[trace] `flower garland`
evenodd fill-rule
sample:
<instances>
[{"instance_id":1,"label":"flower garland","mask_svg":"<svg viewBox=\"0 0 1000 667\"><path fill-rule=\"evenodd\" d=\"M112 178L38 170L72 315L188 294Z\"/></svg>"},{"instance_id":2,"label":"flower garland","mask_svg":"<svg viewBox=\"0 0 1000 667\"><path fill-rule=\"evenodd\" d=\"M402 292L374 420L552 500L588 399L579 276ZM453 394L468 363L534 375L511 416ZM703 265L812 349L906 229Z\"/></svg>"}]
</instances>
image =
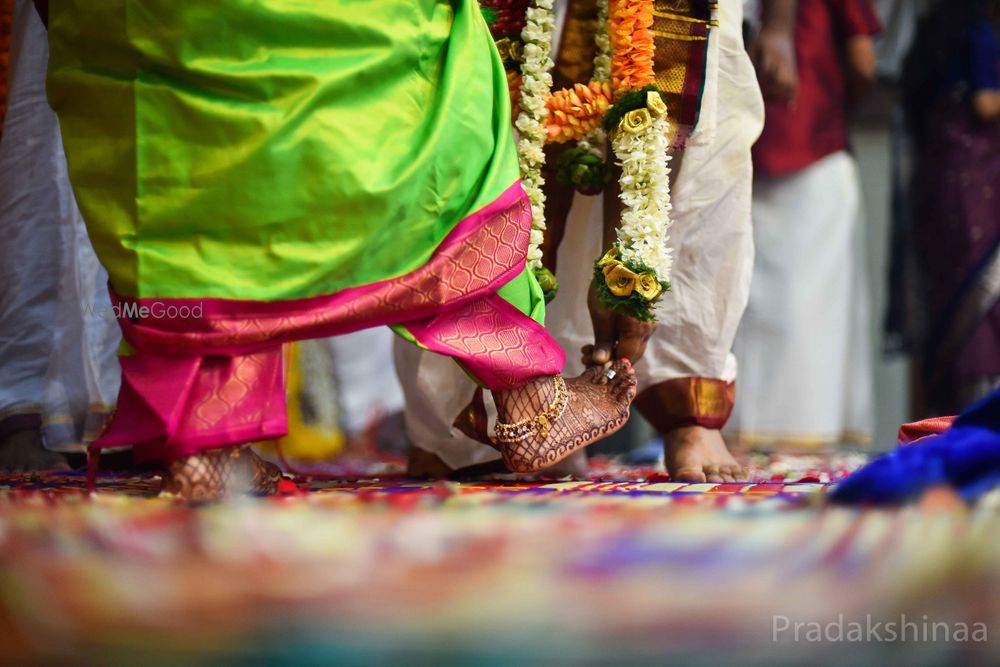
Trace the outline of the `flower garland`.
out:
<instances>
[{"instance_id":1,"label":"flower garland","mask_svg":"<svg viewBox=\"0 0 1000 667\"><path fill-rule=\"evenodd\" d=\"M660 108L663 103L657 92L649 91L649 107L632 111L623 118L619 127L612 135L611 145L623 172L619 181L624 208L615 246L595 264L595 276L599 297L612 308L643 321L654 321L653 307L663 292L670 289L669 277L672 266L672 252L667 246L670 204L668 156L669 143L667 134L669 127L664 110L656 118L650 108Z\"/></svg>"},{"instance_id":2,"label":"flower garland","mask_svg":"<svg viewBox=\"0 0 1000 667\"><path fill-rule=\"evenodd\" d=\"M653 66L654 46L652 31L653 0L611 0L609 29L612 45L612 80L617 103L606 116L604 124L609 133L616 162L621 168L620 199L624 207L615 245L595 264L594 275L599 297L612 309L643 321L655 320L653 309L663 292L670 289L669 278L672 267L672 253L666 245L670 223L669 158L667 108L655 87Z\"/></svg>"},{"instance_id":3,"label":"flower garland","mask_svg":"<svg viewBox=\"0 0 1000 667\"><path fill-rule=\"evenodd\" d=\"M610 37L608 29L609 17L609 0L598 0L597 7L597 16L598 28L595 36L596 50L592 81L603 84L610 83L612 62ZM599 126L590 131L578 144L580 148L602 155L606 139L603 127Z\"/></svg>"},{"instance_id":4,"label":"flower garland","mask_svg":"<svg viewBox=\"0 0 1000 667\"><path fill-rule=\"evenodd\" d=\"M611 69L611 79L616 95L631 90L641 89L654 82L654 58L655 52L654 37L651 31L653 23L653 0L612 0L609 10L609 33L612 46Z\"/></svg>"},{"instance_id":5,"label":"flower garland","mask_svg":"<svg viewBox=\"0 0 1000 667\"><path fill-rule=\"evenodd\" d=\"M525 26L526 11L531 0L480 0L480 7L493 35L497 39L509 36L519 35Z\"/></svg>"},{"instance_id":6,"label":"flower garland","mask_svg":"<svg viewBox=\"0 0 1000 667\"><path fill-rule=\"evenodd\" d=\"M600 128L603 119L611 105L611 90L609 84L592 81L586 85L579 83L570 88L553 92L548 101L549 116L546 125L548 141L558 143L581 140L586 135L596 128Z\"/></svg>"},{"instance_id":7,"label":"flower garland","mask_svg":"<svg viewBox=\"0 0 1000 667\"><path fill-rule=\"evenodd\" d=\"M564 127L550 128L550 136L555 137L561 135L577 139L577 145L561 154L557 165L557 178L560 183L574 187L584 195L597 195L603 190L607 177L607 170L604 157L606 134L600 123L592 124L589 117L567 120L565 124L577 126L570 129ZM607 98L607 105L611 100L610 82L611 78L611 43L608 31L608 19L609 9L608 0L597 0L597 30L595 34L596 49L593 76L587 87L595 97L598 91ZM605 106L604 101L588 100L593 105ZM565 91L553 92L553 98L559 98ZM563 119L556 114L556 122L550 121L550 127ZM550 102L550 107L558 107L562 101ZM561 109L565 114L570 115L566 109ZM583 115L589 110L581 109Z\"/></svg>"},{"instance_id":8,"label":"flower garland","mask_svg":"<svg viewBox=\"0 0 1000 667\"><path fill-rule=\"evenodd\" d=\"M551 59L551 44L555 23L553 0L480 0L480 7L505 67L511 102L513 123L518 131L517 151L522 185L531 203L532 227L527 254L527 267L532 269L546 293L546 299L551 300L557 288L554 276L541 265L542 253L540 248L545 232L543 178L542 171L545 160L544 146L547 135L548 102L552 85L551 70L554 65Z\"/></svg>"},{"instance_id":9,"label":"flower garland","mask_svg":"<svg viewBox=\"0 0 1000 667\"><path fill-rule=\"evenodd\" d=\"M606 136L598 120L610 105L612 95L610 85L611 60L610 41L607 29L608 21L608 0L598 0L597 30L595 36L597 48L594 60L594 71L591 81L586 85L578 83L571 88L553 92L549 100L549 108L552 113L548 121L549 140L558 143L574 140L585 150L602 150Z\"/></svg>"},{"instance_id":10,"label":"flower garland","mask_svg":"<svg viewBox=\"0 0 1000 667\"><path fill-rule=\"evenodd\" d=\"M532 227L526 261L550 297L556 288L554 277L541 264L545 228L543 183L544 149L546 138L559 142L577 139L577 147L563 154L559 164L559 179L569 181L584 191L599 192L604 180L603 147L607 131L617 165L621 167L620 198L624 207L615 245L595 264L595 280L600 298L611 308L641 320L654 321L653 307L669 286L673 255L666 246L670 207L667 108L654 85L653 0L598 0L599 17L608 30L598 30L594 81L551 94L551 43L554 26L553 0L534 0L524 13L524 25L519 40L493 33L505 62L520 60L520 87L517 94L520 110L514 123L519 132L517 150L523 187L531 203ZM483 0L488 21L503 16L506 26L517 25L509 8L525 0Z\"/></svg>"},{"instance_id":11,"label":"flower garland","mask_svg":"<svg viewBox=\"0 0 1000 667\"><path fill-rule=\"evenodd\" d=\"M516 118L520 111L519 104L521 81L520 65L523 55L523 45L520 34L526 23L526 12L531 0L480 0L480 8L497 48L505 69L511 106L512 118Z\"/></svg>"},{"instance_id":12,"label":"flower garland","mask_svg":"<svg viewBox=\"0 0 1000 667\"><path fill-rule=\"evenodd\" d=\"M542 170L545 160L544 145L547 134L545 124L548 114L547 102L552 85L551 70L554 65L550 57L552 36L555 22L552 0L535 0L526 12L526 23L521 33L523 44L522 79L520 93L521 112L514 123L519 132L517 147L523 187L530 201L532 216L532 227L527 255L527 266L537 273L543 271L540 246L544 238L545 224L544 210L545 196L542 188L544 181Z\"/></svg>"}]
</instances>

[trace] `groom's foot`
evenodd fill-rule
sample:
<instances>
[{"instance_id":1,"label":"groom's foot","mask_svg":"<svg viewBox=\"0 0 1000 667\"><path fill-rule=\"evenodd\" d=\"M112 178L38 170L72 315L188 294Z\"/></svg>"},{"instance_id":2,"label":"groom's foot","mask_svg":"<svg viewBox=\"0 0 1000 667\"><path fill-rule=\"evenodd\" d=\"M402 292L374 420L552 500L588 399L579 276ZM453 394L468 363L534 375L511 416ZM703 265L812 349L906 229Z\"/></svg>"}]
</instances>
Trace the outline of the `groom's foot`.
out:
<instances>
[{"instance_id":1,"label":"groom's foot","mask_svg":"<svg viewBox=\"0 0 1000 667\"><path fill-rule=\"evenodd\" d=\"M535 381L522 388L495 393L498 415L498 445L506 465L511 471L520 473L535 472L554 465L587 446L614 433L627 422L630 405L636 394L636 381L634 372L627 360L614 361L608 368L590 368L578 377L560 382L561 378L550 377Z\"/></svg>"},{"instance_id":2,"label":"groom's foot","mask_svg":"<svg viewBox=\"0 0 1000 667\"><path fill-rule=\"evenodd\" d=\"M40 432L36 429L27 429L11 433L0 441L0 472L22 472L48 470L70 470L66 458L57 453L45 449L43 445Z\"/></svg>"},{"instance_id":3,"label":"groom's foot","mask_svg":"<svg viewBox=\"0 0 1000 667\"><path fill-rule=\"evenodd\" d=\"M746 481L746 475L728 449L719 431L698 426L677 428L663 436L666 469L672 480L679 482L697 483L712 482L717 483Z\"/></svg>"}]
</instances>

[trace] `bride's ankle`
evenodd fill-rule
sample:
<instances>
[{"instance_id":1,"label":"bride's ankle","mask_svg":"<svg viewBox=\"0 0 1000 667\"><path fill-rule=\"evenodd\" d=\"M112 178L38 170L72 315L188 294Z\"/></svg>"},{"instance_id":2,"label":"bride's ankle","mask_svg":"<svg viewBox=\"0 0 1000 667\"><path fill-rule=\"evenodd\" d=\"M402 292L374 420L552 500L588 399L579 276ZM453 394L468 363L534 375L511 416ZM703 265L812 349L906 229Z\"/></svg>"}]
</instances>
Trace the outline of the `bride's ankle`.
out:
<instances>
[{"instance_id":1,"label":"bride's ankle","mask_svg":"<svg viewBox=\"0 0 1000 667\"><path fill-rule=\"evenodd\" d=\"M247 444L233 447L211 449L176 459L168 465L163 477L162 489L166 494L194 501L216 500L228 495L273 493L281 476L277 468L257 457Z\"/></svg>"},{"instance_id":2,"label":"bride's ankle","mask_svg":"<svg viewBox=\"0 0 1000 667\"><path fill-rule=\"evenodd\" d=\"M519 388L492 392L500 419L515 420L538 413L552 402L556 394L554 376L544 376L536 379Z\"/></svg>"}]
</instances>

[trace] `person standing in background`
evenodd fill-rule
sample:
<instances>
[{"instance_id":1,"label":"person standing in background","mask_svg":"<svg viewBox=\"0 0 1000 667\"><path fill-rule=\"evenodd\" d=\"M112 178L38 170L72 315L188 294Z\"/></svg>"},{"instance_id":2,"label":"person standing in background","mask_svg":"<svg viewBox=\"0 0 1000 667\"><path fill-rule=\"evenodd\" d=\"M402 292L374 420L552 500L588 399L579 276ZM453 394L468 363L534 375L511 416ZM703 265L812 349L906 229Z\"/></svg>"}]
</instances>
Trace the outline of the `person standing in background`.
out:
<instances>
[{"instance_id":1,"label":"person standing in background","mask_svg":"<svg viewBox=\"0 0 1000 667\"><path fill-rule=\"evenodd\" d=\"M48 53L45 27L30 0L14 0L10 17L10 42L7 107L0 138L0 472L67 467L60 453L80 452L97 434L113 408L119 384L116 350L120 339L107 288L107 275L99 263L90 242L70 184L59 123L46 100L45 82Z\"/></svg>"},{"instance_id":2,"label":"person standing in background","mask_svg":"<svg viewBox=\"0 0 1000 667\"><path fill-rule=\"evenodd\" d=\"M997 34L1000 6L998 0L965 0L961 3L938 2L924 18L904 65L902 89L906 122L914 158L909 197L912 244L915 257L912 295L916 313L909 324L908 339L916 344L914 415L954 414L1000 385L1000 51Z\"/></svg>"},{"instance_id":3,"label":"person standing in background","mask_svg":"<svg viewBox=\"0 0 1000 667\"><path fill-rule=\"evenodd\" d=\"M799 0L795 15L794 34L795 70L790 80L786 67L775 66L773 59L754 57L767 103L764 132L754 150L753 220L756 260L749 304L734 345L741 372L741 389L727 431L741 445L794 447L868 442L872 426L872 402L868 288L860 242L862 212L857 168L849 149L847 126L849 109L874 79L876 63L872 37L881 27L870 0ZM754 48L779 38L761 33ZM777 3L763 3L765 18Z\"/></svg>"}]
</instances>

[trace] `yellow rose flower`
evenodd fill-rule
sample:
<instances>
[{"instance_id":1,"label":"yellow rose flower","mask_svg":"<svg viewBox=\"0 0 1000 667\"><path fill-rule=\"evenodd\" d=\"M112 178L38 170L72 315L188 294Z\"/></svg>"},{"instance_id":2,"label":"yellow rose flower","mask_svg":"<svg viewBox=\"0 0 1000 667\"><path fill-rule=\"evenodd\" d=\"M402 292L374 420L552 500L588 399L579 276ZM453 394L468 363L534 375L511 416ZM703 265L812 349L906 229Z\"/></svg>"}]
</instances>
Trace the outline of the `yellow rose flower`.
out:
<instances>
[{"instance_id":1,"label":"yellow rose flower","mask_svg":"<svg viewBox=\"0 0 1000 667\"><path fill-rule=\"evenodd\" d=\"M510 38L503 38L496 41L496 47L502 60L506 61L512 58L511 51L512 44Z\"/></svg>"},{"instance_id":2,"label":"yellow rose flower","mask_svg":"<svg viewBox=\"0 0 1000 667\"><path fill-rule=\"evenodd\" d=\"M509 54L509 58L513 61L518 62L522 62L523 58L523 43L519 41L510 41Z\"/></svg>"},{"instance_id":3,"label":"yellow rose flower","mask_svg":"<svg viewBox=\"0 0 1000 667\"><path fill-rule=\"evenodd\" d=\"M617 259L618 252L616 247L612 247L609 251L606 252L602 258L598 261L597 266L602 268L609 264Z\"/></svg>"},{"instance_id":4,"label":"yellow rose flower","mask_svg":"<svg viewBox=\"0 0 1000 667\"><path fill-rule=\"evenodd\" d=\"M662 288L658 280L654 274L650 273L645 273L638 276L635 287L635 291L648 301L652 301L662 292Z\"/></svg>"},{"instance_id":5,"label":"yellow rose flower","mask_svg":"<svg viewBox=\"0 0 1000 667\"><path fill-rule=\"evenodd\" d=\"M609 265L610 270L606 269L605 276L609 290L613 295L621 297L627 297L634 291L638 277L637 275L619 262L616 266Z\"/></svg>"},{"instance_id":6,"label":"yellow rose flower","mask_svg":"<svg viewBox=\"0 0 1000 667\"><path fill-rule=\"evenodd\" d=\"M644 108L640 108L628 112L622 119L619 125L619 129L634 135L644 132L652 126L652 118L648 109Z\"/></svg>"},{"instance_id":7,"label":"yellow rose flower","mask_svg":"<svg viewBox=\"0 0 1000 667\"><path fill-rule=\"evenodd\" d=\"M544 292L554 291L554 290L558 289L558 283L554 274L549 269L542 267L535 270L535 277L543 291Z\"/></svg>"},{"instance_id":8,"label":"yellow rose flower","mask_svg":"<svg viewBox=\"0 0 1000 667\"><path fill-rule=\"evenodd\" d=\"M654 118L658 118L667 113L668 109L658 92L654 91L648 91L647 96L646 103L649 110Z\"/></svg>"}]
</instances>

